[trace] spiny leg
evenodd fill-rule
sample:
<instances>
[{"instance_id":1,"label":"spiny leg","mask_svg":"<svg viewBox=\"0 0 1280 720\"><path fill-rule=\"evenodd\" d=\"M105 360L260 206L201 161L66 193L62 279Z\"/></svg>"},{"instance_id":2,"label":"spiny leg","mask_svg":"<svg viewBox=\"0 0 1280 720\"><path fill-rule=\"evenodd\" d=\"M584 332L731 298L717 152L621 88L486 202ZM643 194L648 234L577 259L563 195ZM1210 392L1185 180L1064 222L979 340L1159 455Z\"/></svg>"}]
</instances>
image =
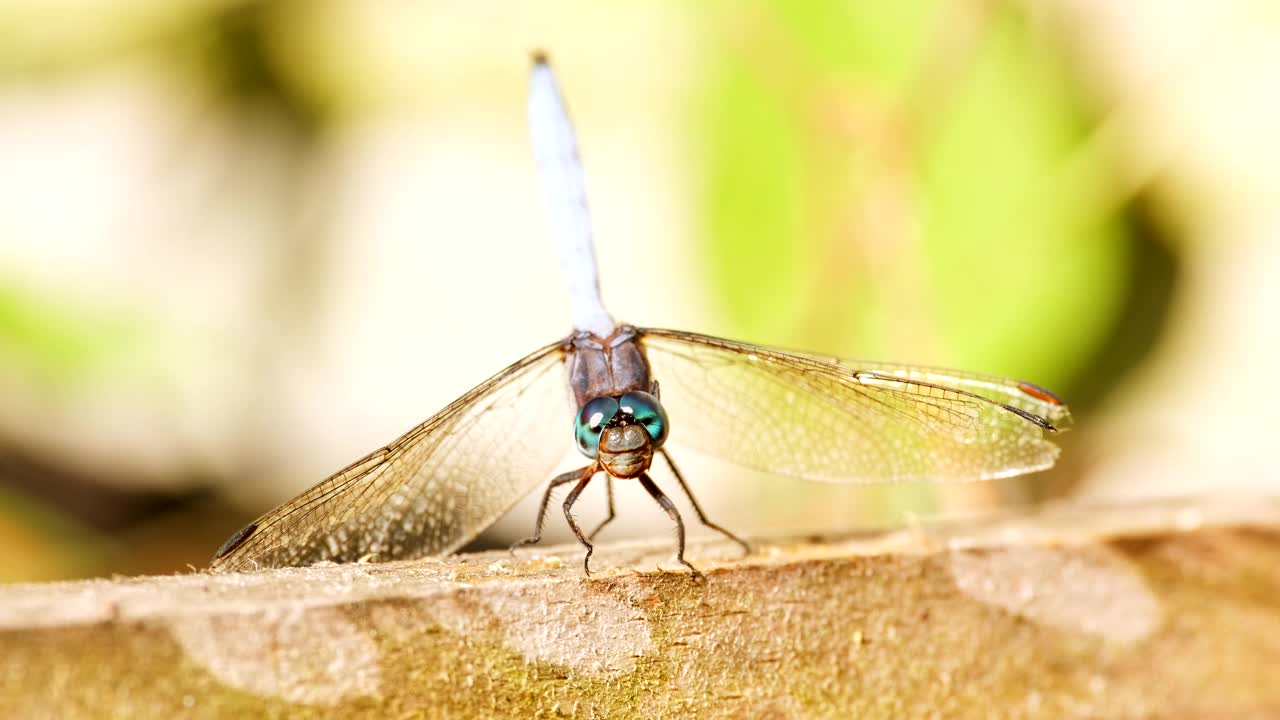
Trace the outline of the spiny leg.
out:
<instances>
[{"instance_id":1,"label":"spiny leg","mask_svg":"<svg viewBox=\"0 0 1280 720\"><path fill-rule=\"evenodd\" d=\"M705 582L705 577L688 561L684 558L685 544L685 529L683 521L674 503L654 483L646 472L638 476L641 484L676 524L677 544L677 560L689 569L695 581Z\"/></svg>"},{"instance_id":2,"label":"spiny leg","mask_svg":"<svg viewBox=\"0 0 1280 720\"><path fill-rule=\"evenodd\" d=\"M607 516L592 532L587 535L589 540L593 540L596 535L607 525L615 519L615 511L612 476L607 473L605 474L606 482L607 504L608 509Z\"/></svg>"},{"instance_id":3,"label":"spiny leg","mask_svg":"<svg viewBox=\"0 0 1280 720\"><path fill-rule=\"evenodd\" d=\"M597 467L593 464L586 467L564 473L551 480L546 489L540 504L536 519L534 532L531 537L515 542L510 546L510 550L540 542L546 514L553 490L560 485L583 479L584 475L588 478L596 472Z\"/></svg>"},{"instance_id":4,"label":"spiny leg","mask_svg":"<svg viewBox=\"0 0 1280 720\"><path fill-rule=\"evenodd\" d=\"M584 560L584 569L587 575L590 575L589 561L593 551L593 545L584 535L572 515L572 507L583 490L593 477L594 473L584 476L568 494L563 504L564 515L568 524L581 544L585 546L587 550Z\"/></svg>"},{"instance_id":5,"label":"spiny leg","mask_svg":"<svg viewBox=\"0 0 1280 720\"><path fill-rule=\"evenodd\" d=\"M741 546L747 556L752 552L751 546L732 532L709 520L691 491L685 480L665 449L658 450L663 456L690 502L700 521L703 525L717 531Z\"/></svg>"}]
</instances>

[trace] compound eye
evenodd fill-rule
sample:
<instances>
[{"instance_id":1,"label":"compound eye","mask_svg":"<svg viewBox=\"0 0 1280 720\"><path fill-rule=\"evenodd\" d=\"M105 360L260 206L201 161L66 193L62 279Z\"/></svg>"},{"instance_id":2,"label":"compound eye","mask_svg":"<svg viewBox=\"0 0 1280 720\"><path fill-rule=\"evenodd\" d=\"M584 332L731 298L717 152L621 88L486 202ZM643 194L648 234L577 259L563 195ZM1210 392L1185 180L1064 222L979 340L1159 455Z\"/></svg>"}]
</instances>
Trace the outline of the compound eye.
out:
<instances>
[{"instance_id":1,"label":"compound eye","mask_svg":"<svg viewBox=\"0 0 1280 720\"><path fill-rule=\"evenodd\" d=\"M640 391L634 391L623 394L619 401L619 407L623 413L632 417L639 424L643 426L648 434L654 449L661 447L668 435L669 427L667 416L661 402L652 394Z\"/></svg>"},{"instance_id":2,"label":"compound eye","mask_svg":"<svg viewBox=\"0 0 1280 720\"><path fill-rule=\"evenodd\" d=\"M575 419L574 426L575 439L579 452L591 459L598 457L600 436L603 429L619 411L619 402L611 397L603 396L591 399L581 407Z\"/></svg>"}]
</instances>

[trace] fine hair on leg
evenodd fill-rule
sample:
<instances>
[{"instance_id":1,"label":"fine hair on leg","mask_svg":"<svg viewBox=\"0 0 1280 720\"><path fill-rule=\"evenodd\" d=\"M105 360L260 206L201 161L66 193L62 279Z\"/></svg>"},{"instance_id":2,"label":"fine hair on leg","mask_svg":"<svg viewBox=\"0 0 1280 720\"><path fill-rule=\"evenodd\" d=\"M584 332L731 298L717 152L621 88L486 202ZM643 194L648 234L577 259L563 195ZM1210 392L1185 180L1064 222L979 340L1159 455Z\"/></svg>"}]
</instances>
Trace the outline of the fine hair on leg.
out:
<instances>
[{"instance_id":1,"label":"fine hair on leg","mask_svg":"<svg viewBox=\"0 0 1280 720\"><path fill-rule=\"evenodd\" d=\"M705 577L684 557L685 547L685 529L683 521L674 503L657 486L646 472L639 476L640 483L676 524L677 550L677 560L689 569L694 580L698 582L705 582Z\"/></svg>"},{"instance_id":2,"label":"fine hair on leg","mask_svg":"<svg viewBox=\"0 0 1280 720\"><path fill-rule=\"evenodd\" d=\"M509 547L513 552L516 548L539 543L541 538L548 506L554 489L561 485L582 479L583 477L590 478L598 469L595 464L561 474L550 481L541 500L536 518L533 536L515 542Z\"/></svg>"},{"instance_id":3,"label":"fine hair on leg","mask_svg":"<svg viewBox=\"0 0 1280 720\"><path fill-rule=\"evenodd\" d=\"M586 474L568 494L563 504L564 515L569 526L579 541L586 549L584 560L584 570L588 577L591 573L589 566L589 562L593 552L593 545L584 535L581 529L573 517L572 512L572 507L595 473Z\"/></svg>"},{"instance_id":4,"label":"fine hair on leg","mask_svg":"<svg viewBox=\"0 0 1280 720\"><path fill-rule=\"evenodd\" d=\"M695 511L701 524L720 533L739 545L743 550L745 555L749 555L752 551L751 546L732 532L709 520L702 508L690 489L683 476L664 448L659 450Z\"/></svg>"}]
</instances>

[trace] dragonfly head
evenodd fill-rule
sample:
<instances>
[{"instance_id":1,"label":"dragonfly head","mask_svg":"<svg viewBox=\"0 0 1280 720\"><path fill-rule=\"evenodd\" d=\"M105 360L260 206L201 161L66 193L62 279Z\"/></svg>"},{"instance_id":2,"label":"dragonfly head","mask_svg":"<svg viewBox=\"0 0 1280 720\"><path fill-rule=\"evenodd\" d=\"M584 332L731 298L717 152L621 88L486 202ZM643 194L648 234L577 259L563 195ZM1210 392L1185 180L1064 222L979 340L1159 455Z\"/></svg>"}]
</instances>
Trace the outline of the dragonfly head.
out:
<instances>
[{"instance_id":1,"label":"dragonfly head","mask_svg":"<svg viewBox=\"0 0 1280 720\"><path fill-rule=\"evenodd\" d=\"M575 419L575 437L579 451L587 457L598 460L608 473L616 477L629 478L637 476L649 467L654 451L662 446L668 434L668 424L665 412L657 398L649 393L633 391L617 397L603 396L591 399L581 407Z\"/></svg>"}]
</instances>

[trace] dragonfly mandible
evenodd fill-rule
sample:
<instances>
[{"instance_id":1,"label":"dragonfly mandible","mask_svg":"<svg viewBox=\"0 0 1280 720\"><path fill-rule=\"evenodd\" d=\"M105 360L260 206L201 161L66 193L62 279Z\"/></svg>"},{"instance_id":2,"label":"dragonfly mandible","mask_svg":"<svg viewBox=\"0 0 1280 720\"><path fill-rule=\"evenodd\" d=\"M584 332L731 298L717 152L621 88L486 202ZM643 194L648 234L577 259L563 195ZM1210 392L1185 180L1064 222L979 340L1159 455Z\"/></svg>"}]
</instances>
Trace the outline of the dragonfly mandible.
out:
<instances>
[{"instance_id":1,"label":"dragonfly mandible","mask_svg":"<svg viewBox=\"0 0 1280 720\"><path fill-rule=\"evenodd\" d=\"M531 538L516 545L538 543L554 488L572 485L562 505L565 520L586 551L582 566L589 575L594 534L615 517L612 482L636 479L669 516L676 526L676 557L697 579L702 576L685 557L685 524L676 506L651 477L656 455L687 496L701 523L751 550L744 541L708 519L670 455L668 445L692 448L742 466L803 479L837 483L980 480L1014 476L1051 467L1060 451L1047 437L1071 424L1069 409L1059 397L1037 385L1000 377L940 369L841 360L768 348L694 333L615 323L601 301L582 171L574 131L549 62L535 53L530 83L529 110L532 142L555 241L574 304L574 332L536 350L489 378L401 437L343 469L235 533L215 554L211 566L219 571L305 565L317 562L389 561L447 554L467 543L538 486L567 453L570 437L587 464L547 481ZM591 533L583 533L571 510L582 492L597 477L604 478L608 501L607 518Z\"/></svg>"}]
</instances>

